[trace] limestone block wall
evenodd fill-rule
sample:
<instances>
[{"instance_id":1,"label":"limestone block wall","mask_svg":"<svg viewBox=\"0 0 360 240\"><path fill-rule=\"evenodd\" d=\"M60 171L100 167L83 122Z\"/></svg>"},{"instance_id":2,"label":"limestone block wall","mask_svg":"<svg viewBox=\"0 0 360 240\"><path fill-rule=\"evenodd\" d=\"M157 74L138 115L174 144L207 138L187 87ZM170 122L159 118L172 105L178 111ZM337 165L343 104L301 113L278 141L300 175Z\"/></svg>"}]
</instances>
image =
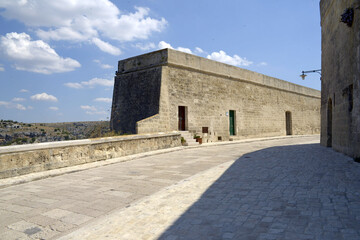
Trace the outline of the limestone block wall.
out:
<instances>
[{"instance_id":1,"label":"limestone block wall","mask_svg":"<svg viewBox=\"0 0 360 240\"><path fill-rule=\"evenodd\" d=\"M260 137L286 135L286 112L291 113L291 134L318 134L320 130L320 91L301 86L254 72L189 54L170 49L165 49L120 61L114 89L112 116L111 122L114 129L136 129L136 133L163 132L179 130L179 105L186 112L185 129L203 137L206 142L254 137ZM145 116L138 112L140 107L133 107L133 100L132 95L142 98L137 100L150 109ZM229 118L230 110L235 114L234 135L230 135L229 126ZM136 88L125 88L129 82L139 84L144 92L141 96ZM159 89L154 95L154 85ZM135 113L127 113L131 110ZM125 90L127 95L123 95ZM153 96L149 100L148 96Z\"/></svg>"},{"instance_id":2,"label":"limestone block wall","mask_svg":"<svg viewBox=\"0 0 360 240\"><path fill-rule=\"evenodd\" d=\"M136 134L136 123L141 120L151 117L159 112L159 104L161 81L161 66L153 68L135 72L124 73L115 77L115 78L111 117L111 125L113 130L122 134L127 133Z\"/></svg>"},{"instance_id":3,"label":"limestone block wall","mask_svg":"<svg viewBox=\"0 0 360 240\"><path fill-rule=\"evenodd\" d=\"M342 152L356 158L360 158L360 91L359 87L360 83L360 2L357 0L322 0L320 3L322 35L322 85L321 108L321 145L331 147L338 151ZM351 27L340 21L342 15L347 8L352 8L354 12L354 20Z\"/></svg>"},{"instance_id":4,"label":"limestone block wall","mask_svg":"<svg viewBox=\"0 0 360 240\"><path fill-rule=\"evenodd\" d=\"M78 140L62 142L54 142L4 147L0 147L0 178L6 178L30 173L71 166L98 161L140 153L149 151L181 146L181 139L180 134L174 133L169 133L165 134L151 134L113 137L96 139Z\"/></svg>"},{"instance_id":5,"label":"limestone block wall","mask_svg":"<svg viewBox=\"0 0 360 240\"><path fill-rule=\"evenodd\" d=\"M212 141L258 137L262 137L286 135L286 128L285 115L287 111L291 112L292 118L292 134L298 135L303 134L318 134L320 131L320 102L319 95L306 95L274 88L249 82L242 81L238 79L196 71L189 71L188 69L176 66L171 66L167 68L168 74L168 86L170 99L170 117L169 121L172 129L176 129L178 125L178 106L186 106L187 110L188 124L187 129L192 132L203 137L206 141ZM229 131L229 110L235 111L235 135L230 136ZM208 128L208 133L203 134L203 127Z\"/></svg>"}]
</instances>

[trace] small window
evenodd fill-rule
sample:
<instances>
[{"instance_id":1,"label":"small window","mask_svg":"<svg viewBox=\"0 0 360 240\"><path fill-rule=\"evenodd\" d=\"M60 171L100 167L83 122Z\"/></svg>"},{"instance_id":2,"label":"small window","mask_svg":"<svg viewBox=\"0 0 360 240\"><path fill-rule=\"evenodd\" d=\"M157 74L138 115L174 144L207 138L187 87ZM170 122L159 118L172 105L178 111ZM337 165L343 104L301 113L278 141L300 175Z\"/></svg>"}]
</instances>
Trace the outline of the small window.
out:
<instances>
[{"instance_id":1,"label":"small window","mask_svg":"<svg viewBox=\"0 0 360 240\"><path fill-rule=\"evenodd\" d=\"M218 136L218 141L222 141L222 137L220 136Z\"/></svg>"},{"instance_id":2,"label":"small window","mask_svg":"<svg viewBox=\"0 0 360 240\"><path fill-rule=\"evenodd\" d=\"M208 127L202 127L202 133L208 133Z\"/></svg>"}]
</instances>

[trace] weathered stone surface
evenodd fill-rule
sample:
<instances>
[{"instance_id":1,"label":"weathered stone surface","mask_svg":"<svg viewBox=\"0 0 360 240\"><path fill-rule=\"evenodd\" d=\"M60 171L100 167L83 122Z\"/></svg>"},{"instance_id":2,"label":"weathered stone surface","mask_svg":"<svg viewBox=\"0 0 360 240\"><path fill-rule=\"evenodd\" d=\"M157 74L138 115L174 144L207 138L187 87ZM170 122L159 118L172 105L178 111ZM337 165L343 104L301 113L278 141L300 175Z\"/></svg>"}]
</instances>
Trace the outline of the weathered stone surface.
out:
<instances>
[{"instance_id":1,"label":"weathered stone surface","mask_svg":"<svg viewBox=\"0 0 360 240\"><path fill-rule=\"evenodd\" d=\"M286 112L291 112L291 134L316 134L320 132L320 92L281 80L243 69L170 49L166 49L119 61L119 70L115 79L111 124L115 130L143 133L179 130L179 106L185 106L185 119L186 130L201 136L205 142L253 137L262 137L286 135ZM229 111L234 110L235 116L234 136L230 136L229 127ZM123 88L130 83L137 85L129 88ZM207 128L207 133L203 132L203 127Z\"/></svg>"},{"instance_id":2,"label":"weathered stone surface","mask_svg":"<svg viewBox=\"0 0 360 240\"><path fill-rule=\"evenodd\" d=\"M360 158L360 68L360 5L358 0L321 0L320 4L321 14L322 40L322 85L321 108L321 144L324 146L332 146L335 150L340 151L355 158ZM340 21L342 15L348 8L353 9L354 13L353 23L351 27Z\"/></svg>"},{"instance_id":3,"label":"weathered stone surface","mask_svg":"<svg viewBox=\"0 0 360 240\"><path fill-rule=\"evenodd\" d=\"M161 73L161 68L157 67L152 69L135 72L125 73L116 77L113 96L117 96L113 103L112 109L117 109L117 111L112 111L112 117L111 126L115 131L123 133L136 133L136 122L154 115L159 112L159 105L158 96L160 95Z\"/></svg>"},{"instance_id":4,"label":"weathered stone surface","mask_svg":"<svg viewBox=\"0 0 360 240\"><path fill-rule=\"evenodd\" d=\"M152 134L132 136L123 136L97 139L79 140L63 142L44 143L4 147L0 148L0 178L5 178L35 172L71 166L125 156L138 153L167 148L181 146L180 134L174 133L167 134Z\"/></svg>"}]
</instances>

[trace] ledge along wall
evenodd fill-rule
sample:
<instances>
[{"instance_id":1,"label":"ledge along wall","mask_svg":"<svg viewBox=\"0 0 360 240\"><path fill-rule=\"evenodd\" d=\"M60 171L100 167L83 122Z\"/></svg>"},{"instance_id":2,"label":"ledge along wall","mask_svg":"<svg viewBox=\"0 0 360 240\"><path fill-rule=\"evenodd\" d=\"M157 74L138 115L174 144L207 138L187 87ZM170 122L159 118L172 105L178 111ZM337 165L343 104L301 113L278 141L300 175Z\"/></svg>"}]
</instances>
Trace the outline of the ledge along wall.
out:
<instances>
[{"instance_id":1,"label":"ledge along wall","mask_svg":"<svg viewBox=\"0 0 360 240\"><path fill-rule=\"evenodd\" d=\"M125 156L149 151L181 146L181 138L179 133L165 133L163 134L151 134L131 136L124 136L94 139L79 140L60 142L54 142L2 147L0 149L0 179L36 172L65 167Z\"/></svg>"},{"instance_id":2,"label":"ledge along wall","mask_svg":"<svg viewBox=\"0 0 360 240\"><path fill-rule=\"evenodd\" d=\"M320 91L315 90L240 68L185 53L170 49L162 50L119 61L115 79L111 121L111 126L115 131L137 133L165 132L184 129L203 137L203 142L256 137L264 137L297 134L320 134Z\"/></svg>"}]
</instances>

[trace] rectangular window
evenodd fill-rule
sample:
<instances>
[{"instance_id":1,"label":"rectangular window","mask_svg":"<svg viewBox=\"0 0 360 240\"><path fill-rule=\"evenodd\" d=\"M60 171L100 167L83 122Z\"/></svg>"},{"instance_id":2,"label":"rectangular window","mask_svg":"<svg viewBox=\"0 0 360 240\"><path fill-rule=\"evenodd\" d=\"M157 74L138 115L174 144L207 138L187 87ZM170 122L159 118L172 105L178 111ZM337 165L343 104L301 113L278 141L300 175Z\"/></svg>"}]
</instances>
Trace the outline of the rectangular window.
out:
<instances>
[{"instance_id":1,"label":"rectangular window","mask_svg":"<svg viewBox=\"0 0 360 240\"><path fill-rule=\"evenodd\" d=\"M208 127L202 127L202 133L208 133Z\"/></svg>"}]
</instances>

